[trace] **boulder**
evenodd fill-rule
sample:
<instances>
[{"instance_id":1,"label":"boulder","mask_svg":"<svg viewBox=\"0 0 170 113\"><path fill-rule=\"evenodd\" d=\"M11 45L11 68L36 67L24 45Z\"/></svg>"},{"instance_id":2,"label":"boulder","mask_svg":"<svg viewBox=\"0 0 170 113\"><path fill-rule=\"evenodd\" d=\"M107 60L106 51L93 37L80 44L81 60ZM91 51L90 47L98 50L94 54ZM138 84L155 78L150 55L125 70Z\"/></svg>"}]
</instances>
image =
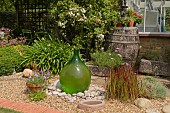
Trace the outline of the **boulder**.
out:
<instances>
[{"instance_id":1,"label":"boulder","mask_svg":"<svg viewBox=\"0 0 170 113\"><path fill-rule=\"evenodd\" d=\"M23 77L34 76L34 71L33 71L30 69L23 69L25 70L21 73L23 73Z\"/></svg>"},{"instance_id":2,"label":"boulder","mask_svg":"<svg viewBox=\"0 0 170 113\"><path fill-rule=\"evenodd\" d=\"M88 67L90 71L92 76L98 76L103 77L108 76L107 73L108 75L109 69L108 67L101 66L87 65L87 67Z\"/></svg>"},{"instance_id":3,"label":"boulder","mask_svg":"<svg viewBox=\"0 0 170 113\"><path fill-rule=\"evenodd\" d=\"M164 113L170 113L170 104L166 105L165 105L162 110L163 112Z\"/></svg>"},{"instance_id":4,"label":"boulder","mask_svg":"<svg viewBox=\"0 0 170 113\"><path fill-rule=\"evenodd\" d=\"M149 99L143 98L137 98L134 102L135 105L140 108L150 108L152 105L151 101Z\"/></svg>"},{"instance_id":5,"label":"boulder","mask_svg":"<svg viewBox=\"0 0 170 113\"><path fill-rule=\"evenodd\" d=\"M140 65L139 68L139 72L147 74L155 75L170 76L170 64L158 61L147 60L145 59L141 59Z\"/></svg>"}]
</instances>

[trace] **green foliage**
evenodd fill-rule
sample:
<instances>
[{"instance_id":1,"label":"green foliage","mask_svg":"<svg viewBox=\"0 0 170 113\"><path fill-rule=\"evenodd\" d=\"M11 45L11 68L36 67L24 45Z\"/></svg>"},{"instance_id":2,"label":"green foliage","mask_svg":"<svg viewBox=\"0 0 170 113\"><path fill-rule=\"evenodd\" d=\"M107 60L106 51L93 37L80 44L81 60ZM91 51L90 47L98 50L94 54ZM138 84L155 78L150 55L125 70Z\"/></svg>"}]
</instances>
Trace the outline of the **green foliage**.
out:
<instances>
[{"instance_id":1,"label":"green foliage","mask_svg":"<svg viewBox=\"0 0 170 113\"><path fill-rule=\"evenodd\" d=\"M11 109L5 108L0 108L0 113L22 113Z\"/></svg>"},{"instance_id":2,"label":"green foliage","mask_svg":"<svg viewBox=\"0 0 170 113\"><path fill-rule=\"evenodd\" d=\"M143 59L144 58L148 60L152 60L157 61L160 59L160 56L158 55L159 54L153 51L148 51L143 55Z\"/></svg>"},{"instance_id":3,"label":"green foliage","mask_svg":"<svg viewBox=\"0 0 170 113\"><path fill-rule=\"evenodd\" d=\"M43 91L37 91L29 94L29 98L33 101L38 101L42 100L47 97L46 93Z\"/></svg>"},{"instance_id":4,"label":"green foliage","mask_svg":"<svg viewBox=\"0 0 170 113\"><path fill-rule=\"evenodd\" d=\"M117 53L113 52L109 49L106 51L100 51L98 49L95 53L91 54L92 59L96 64L100 66L115 67L120 66L121 62L122 64L122 59Z\"/></svg>"},{"instance_id":5,"label":"green foliage","mask_svg":"<svg viewBox=\"0 0 170 113\"><path fill-rule=\"evenodd\" d=\"M129 65L125 65L114 69L113 67L110 71L110 75L111 74L108 79L108 82L106 90L106 98L109 99L109 98L114 99L114 98L122 100L133 100L137 98L141 95L142 90L139 88L139 84L137 79L137 75Z\"/></svg>"},{"instance_id":6,"label":"green foliage","mask_svg":"<svg viewBox=\"0 0 170 113\"><path fill-rule=\"evenodd\" d=\"M11 11L3 11L5 12L0 12L0 29L1 27L12 28L12 29L15 28L17 23L16 22L16 13Z\"/></svg>"},{"instance_id":7,"label":"green foliage","mask_svg":"<svg viewBox=\"0 0 170 113\"><path fill-rule=\"evenodd\" d=\"M165 98L168 94L168 89L166 87L153 77L147 77L143 79L142 82L142 86L144 90L144 92L143 96L150 98Z\"/></svg>"},{"instance_id":8,"label":"green foliage","mask_svg":"<svg viewBox=\"0 0 170 113\"><path fill-rule=\"evenodd\" d=\"M0 7L1 5L0 9L0 13L2 11L15 11L15 9L14 2L12 2L16 0L0 0Z\"/></svg>"},{"instance_id":9,"label":"green foliage","mask_svg":"<svg viewBox=\"0 0 170 113\"><path fill-rule=\"evenodd\" d=\"M84 1L74 0L75 1L67 0L59 0L54 4L52 5L51 16L55 19L57 27L57 35L60 39L64 39L69 42L73 43L82 50L83 46L85 48L89 48L87 49L93 50L93 48L100 48L104 41L105 41L104 36L108 31L110 28L112 21L114 21L119 13L119 9L118 0L88 0Z\"/></svg>"},{"instance_id":10,"label":"green foliage","mask_svg":"<svg viewBox=\"0 0 170 113\"><path fill-rule=\"evenodd\" d=\"M25 60L21 63L24 65L34 66L31 64L37 64L38 68L43 70L46 71L50 70L51 73L55 74L61 70L61 69L67 61L71 58L72 52L72 47L68 44L61 41L51 40L49 40L42 38L42 40L35 40L35 43L27 49L24 55Z\"/></svg>"},{"instance_id":11,"label":"green foliage","mask_svg":"<svg viewBox=\"0 0 170 113\"><path fill-rule=\"evenodd\" d=\"M23 61L22 52L24 48L24 46L11 46L7 47L0 47L0 75L9 75L13 73L14 70L14 68L16 72L22 71L21 62Z\"/></svg>"}]
</instances>

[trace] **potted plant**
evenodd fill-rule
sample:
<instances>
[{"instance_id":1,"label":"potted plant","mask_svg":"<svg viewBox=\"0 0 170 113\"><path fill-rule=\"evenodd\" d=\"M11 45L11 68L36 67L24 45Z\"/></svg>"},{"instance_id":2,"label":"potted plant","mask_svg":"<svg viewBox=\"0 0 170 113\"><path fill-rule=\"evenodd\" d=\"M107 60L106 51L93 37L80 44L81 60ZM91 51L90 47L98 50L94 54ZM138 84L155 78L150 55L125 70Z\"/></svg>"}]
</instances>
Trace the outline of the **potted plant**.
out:
<instances>
[{"instance_id":1,"label":"potted plant","mask_svg":"<svg viewBox=\"0 0 170 113\"><path fill-rule=\"evenodd\" d=\"M42 70L38 73L36 72L35 71L34 76L30 76L29 74L28 79L28 81L27 79L26 85L29 91L32 92L38 91L42 91L45 86L47 85L49 77L50 77L50 73L49 70L47 74L45 74Z\"/></svg>"},{"instance_id":2,"label":"potted plant","mask_svg":"<svg viewBox=\"0 0 170 113\"><path fill-rule=\"evenodd\" d=\"M120 66L122 62L122 57L119 53L119 48L116 48L114 53L110 48L106 51L103 51L97 50L95 53L91 54L92 62L93 65L89 65L88 67L90 68L92 75L102 76L105 77L103 76L108 76L108 74L110 70L110 68Z\"/></svg>"},{"instance_id":3,"label":"potted plant","mask_svg":"<svg viewBox=\"0 0 170 113\"><path fill-rule=\"evenodd\" d=\"M127 12L127 18L129 18L129 27L131 27L135 26L135 23L141 24L143 19L142 15L137 14L136 12L130 9L128 9Z\"/></svg>"}]
</instances>

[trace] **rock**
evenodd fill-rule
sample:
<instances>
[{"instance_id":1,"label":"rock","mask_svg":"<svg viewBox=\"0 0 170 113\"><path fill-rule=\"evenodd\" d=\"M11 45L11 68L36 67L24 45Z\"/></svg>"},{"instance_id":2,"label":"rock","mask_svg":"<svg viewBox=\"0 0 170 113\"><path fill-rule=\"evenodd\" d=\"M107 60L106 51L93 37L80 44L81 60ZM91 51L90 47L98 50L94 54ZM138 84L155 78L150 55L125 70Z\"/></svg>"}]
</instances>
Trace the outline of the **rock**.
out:
<instances>
[{"instance_id":1,"label":"rock","mask_svg":"<svg viewBox=\"0 0 170 113\"><path fill-rule=\"evenodd\" d=\"M49 90L56 90L56 87L52 85L51 85L47 87Z\"/></svg>"},{"instance_id":2,"label":"rock","mask_svg":"<svg viewBox=\"0 0 170 113\"><path fill-rule=\"evenodd\" d=\"M48 89L45 90L45 91L47 95L52 95L52 92L48 92Z\"/></svg>"},{"instance_id":3,"label":"rock","mask_svg":"<svg viewBox=\"0 0 170 113\"><path fill-rule=\"evenodd\" d=\"M149 74L155 75L170 76L170 69L169 71L170 67L170 64L158 61L155 61L142 59L141 60L139 68L139 72Z\"/></svg>"},{"instance_id":4,"label":"rock","mask_svg":"<svg viewBox=\"0 0 170 113\"><path fill-rule=\"evenodd\" d=\"M148 109L147 108L146 113L162 113L158 111L159 110L153 109Z\"/></svg>"},{"instance_id":5,"label":"rock","mask_svg":"<svg viewBox=\"0 0 170 113\"><path fill-rule=\"evenodd\" d=\"M86 91L85 93L84 91L84 94L86 97L90 97L90 92Z\"/></svg>"},{"instance_id":6,"label":"rock","mask_svg":"<svg viewBox=\"0 0 170 113\"><path fill-rule=\"evenodd\" d=\"M94 92L91 92L91 95L96 95L96 92L92 91Z\"/></svg>"},{"instance_id":7,"label":"rock","mask_svg":"<svg viewBox=\"0 0 170 113\"><path fill-rule=\"evenodd\" d=\"M59 80L60 79L56 80L53 84L56 88L61 89L61 85Z\"/></svg>"},{"instance_id":8,"label":"rock","mask_svg":"<svg viewBox=\"0 0 170 113\"><path fill-rule=\"evenodd\" d=\"M45 94L49 95L52 95L52 92L48 92Z\"/></svg>"},{"instance_id":9,"label":"rock","mask_svg":"<svg viewBox=\"0 0 170 113\"><path fill-rule=\"evenodd\" d=\"M163 112L164 113L170 113L170 104L166 105L165 105L162 110Z\"/></svg>"},{"instance_id":10,"label":"rock","mask_svg":"<svg viewBox=\"0 0 170 113\"><path fill-rule=\"evenodd\" d=\"M137 98L134 102L137 107L142 108L150 108L152 105L151 101L149 99L143 98Z\"/></svg>"},{"instance_id":11,"label":"rock","mask_svg":"<svg viewBox=\"0 0 170 113\"><path fill-rule=\"evenodd\" d=\"M80 92L78 94L77 92L77 97L83 97L84 95L84 93Z\"/></svg>"},{"instance_id":12,"label":"rock","mask_svg":"<svg viewBox=\"0 0 170 113\"><path fill-rule=\"evenodd\" d=\"M57 91L53 91L52 94L58 95L60 93Z\"/></svg>"},{"instance_id":13,"label":"rock","mask_svg":"<svg viewBox=\"0 0 170 113\"><path fill-rule=\"evenodd\" d=\"M98 76L103 77L108 75L109 69L108 67L98 66L91 65L87 65L87 66L91 72L91 75L94 76Z\"/></svg>"},{"instance_id":14,"label":"rock","mask_svg":"<svg viewBox=\"0 0 170 113\"><path fill-rule=\"evenodd\" d=\"M65 99L69 99L68 100L73 97L69 94L68 93L65 97Z\"/></svg>"},{"instance_id":15,"label":"rock","mask_svg":"<svg viewBox=\"0 0 170 113\"><path fill-rule=\"evenodd\" d=\"M34 75L34 72L30 69L24 69L23 73L23 77L28 77L29 75L32 76Z\"/></svg>"},{"instance_id":16,"label":"rock","mask_svg":"<svg viewBox=\"0 0 170 113\"><path fill-rule=\"evenodd\" d=\"M140 72L145 73L152 73L152 65L150 61L149 60L141 59L139 70Z\"/></svg>"},{"instance_id":17,"label":"rock","mask_svg":"<svg viewBox=\"0 0 170 113\"><path fill-rule=\"evenodd\" d=\"M93 98L96 96L92 94L89 96Z\"/></svg>"},{"instance_id":18,"label":"rock","mask_svg":"<svg viewBox=\"0 0 170 113\"><path fill-rule=\"evenodd\" d=\"M105 98L105 96L98 96L97 99L100 100L104 100Z\"/></svg>"},{"instance_id":19,"label":"rock","mask_svg":"<svg viewBox=\"0 0 170 113\"><path fill-rule=\"evenodd\" d=\"M72 96L77 96L77 94L72 94Z\"/></svg>"},{"instance_id":20,"label":"rock","mask_svg":"<svg viewBox=\"0 0 170 113\"><path fill-rule=\"evenodd\" d=\"M67 95L65 92L61 92L63 93L58 93L58 96L63 97Z\"/></svg>"},{"instance_id":21,"label":"rock","mask_svg":"<svg viewBox=\"0 0 170 113\"><path fill-rule=\"evenodd\" d=\"M59 89L56 89L56 91L61 92L63 90Z\"/></svg>"}]
</instances>

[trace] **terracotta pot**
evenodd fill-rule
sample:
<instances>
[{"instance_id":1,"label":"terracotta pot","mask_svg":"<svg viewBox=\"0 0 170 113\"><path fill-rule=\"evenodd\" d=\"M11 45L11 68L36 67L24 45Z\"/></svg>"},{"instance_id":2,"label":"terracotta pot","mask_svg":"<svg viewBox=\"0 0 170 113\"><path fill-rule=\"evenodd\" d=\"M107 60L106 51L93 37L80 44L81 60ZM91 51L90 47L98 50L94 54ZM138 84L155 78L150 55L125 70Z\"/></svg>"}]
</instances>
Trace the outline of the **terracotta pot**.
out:
<instances>
[{"instance_id":1,"label":"terracotta pot","mask_svg":"<svg viewBox=\"0 0 170 113\"><path fill-rule=\"evenodd\" d=\"M28 89L30 92L41 91L43 90L43 86L40 84L34 84L26 83L26 85Z\"/></svg>"},{"instance_id":2,"label":"terracotta pot","mask_svg":"<svg viewBox=\"0 0 170 113\"><path fill-rule=\"evenodd\" d=\"M130 20L129 25L129 27L133 27L134 25L134 20Z\"/></svg>"}]
</instances>

